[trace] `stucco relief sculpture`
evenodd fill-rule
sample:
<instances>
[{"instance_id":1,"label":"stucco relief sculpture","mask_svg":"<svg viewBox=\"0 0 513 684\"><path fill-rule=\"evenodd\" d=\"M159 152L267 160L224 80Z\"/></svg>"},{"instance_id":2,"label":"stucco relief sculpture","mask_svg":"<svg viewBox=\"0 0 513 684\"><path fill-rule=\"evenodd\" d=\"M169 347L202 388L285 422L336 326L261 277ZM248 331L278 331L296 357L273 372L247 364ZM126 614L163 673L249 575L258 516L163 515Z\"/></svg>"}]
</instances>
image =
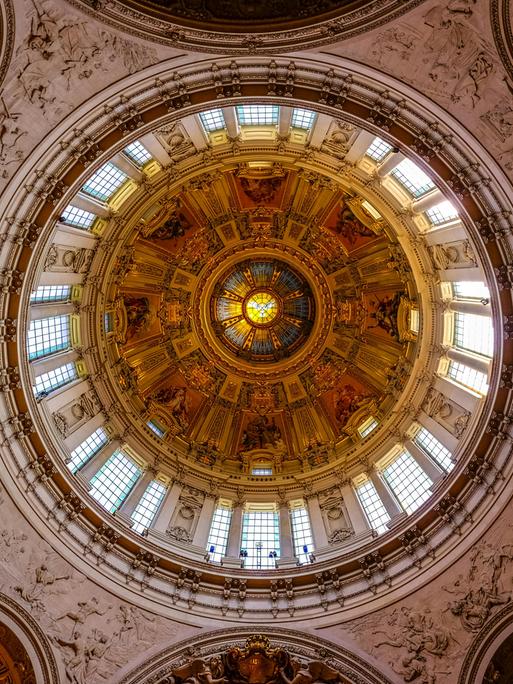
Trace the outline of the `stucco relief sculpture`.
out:
<instances>
[{"instance_id":1,"label":"stucco relief sculpture","mask_svg":"<svg viewBox=\"0 0 513 684\"><path fill-rule=\"evenodd\" d=\"M247 638L244 648L234 646L224 652L209 659L196 659L172 670L171 675L167 680L168 684L306 684L339 682L343 684L350 684L336 669L321 661L305 661L294 658L288 651L279 647L273 647L266 636L259 634Z\"/></svg>"},{"instance_id":2,"label":"stucco relief sculpture","mask_svg":"<svg viewBox=\"0 0 513 684\"><path fill-rule=\"evenodd\" d=\"M423 614L403 606L400 610L395 610L389 620L390 631L376 631L375 634L382 634L386 637L376 643L377 647L384 645L403 649L403 653L400 659L400 667L394 666L395 670L402 675L405 682L415 681L421 684L434 684L437 680L436 674L450 674L450 670L441 669L437 659L445 655L450 643L450 636L448 631L435 624L428 608Z\"/></svg>"},{"instance_id":3,"label":"stucco relief sculpture","mask_svg":"<svg viewBox=\"0 0 513 684\"><path fill-rule=\"evenodd\" d=\"M19 67L18 76L20 86L27 99L38 107L43 109L56 102L60 89L70 90L79 82L90 78L98 71L108 71L108 63L114 63L120 58L126 72L131 73L156 57L153 50L140 48L122 38L94 28L86 23L75 18L64 19L56 12L52 2L30 3L31 11L30 26L23 44L18 48L17 57Z\"/></svg>"},{"instance_id":4,"label":"stucco relief sculpture","mask_svg":"<svg viewBox=\"0 0 513 684\"><path fill-rule=\"evenodd\" d=\"M44 610L44 599L48 597L48 588L59 582L70 579L69 575L57 576L53 571L49 569L45 562L35 568L35 577L32 583L27 586L26 584L14 586L14 590L21 596L21 598L29 604L32 609Z\"/></svg>"},{"instance_id":5,"label":"stucco relief sculpture","mask_svg":"<svg viewBox=\"0 0 513 684\"><path fill-rule=\"evenodd\" d=\"M497 547L483 543L475 548L472 554L470 567L466 575L461 575L452 587L443 587L453 597L448 606L451 613L459 618L462 626L467 632L478 632L496 608L511 601L512 595L509 579L511 575L511 565L513 561L513 544L503 544Z\"/></svg>"},{"instance_id":6,"label":"stucco relief sculpture","mask_svg":"<svg viewBox=\"0 0 513 684\"><path fill-rule=\"evenodd\" d=\"M21 116L21 112L10 111L3 98L0 98L0 174L2 178L7 178L9 174L8 169L9 165L19 162L23 159L23 153L18 146L18 140L28 133L18 125L18 120Z\"/></svg>"}]
</instances>

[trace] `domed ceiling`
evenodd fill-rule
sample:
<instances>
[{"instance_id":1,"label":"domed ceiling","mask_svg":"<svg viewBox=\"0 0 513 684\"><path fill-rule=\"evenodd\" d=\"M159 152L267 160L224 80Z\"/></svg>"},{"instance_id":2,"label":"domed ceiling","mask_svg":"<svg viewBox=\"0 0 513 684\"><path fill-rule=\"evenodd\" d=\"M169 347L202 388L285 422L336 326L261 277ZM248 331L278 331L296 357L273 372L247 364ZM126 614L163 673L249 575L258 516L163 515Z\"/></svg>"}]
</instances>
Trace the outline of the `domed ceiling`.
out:
<instances>
[{"instance_id":1,"label":"domed ceiling","mask_svg":"<svg viewBox=\"0 0 513 684\"><path fill-rule=\"evenodd\" d=\"M256 1L232 0L197 0L193 2L189 0L123 0L123 4L152 13L158 12L170 19L186 25L205 27L206 21L209 28L231 31L278 29L282 27L296 26L312 21L312 19L323 20L331 18L364 6L374 4L373 0L315 0L306 4L296 0L283 0L279 2L275 0Z\"/></svg>"},{"instance_id":2,"label":"domed ceiling","mask_svg":"<svg viewBox=\"0 0 513 684\"><path fill-rule=\"evenodd\" d=\"M362 33L404 14L426 0L316 0L305 3L298 0L268 0L264 2L237 0L136 0L111 0L107 2L96 0L66 0L71 4L100 20L124 32L129 31L147 39L196 51L229 54L250 54L260 51L271 53L296 50L300 47L330 43L341 37Z\"/></svg>"},{"instance_id":3,"label":"domed ceiling","mask_svg":"<svg viewBox=\"0 0 513 684\"><path fill-rule=\"evenodd\" d=\"M150 207L141 220L140 229L116 267L112 294L118 362L124 370L120 375L121 389L131 386L135 411L155 423L164 434L188 446L188 459L236 473L260 462L272 465L274 472L291 472L326 463L334 449L351 445L359 426L369 417L383 419L394 404L387 385L400 360L415 354L416 334L411 328L411 312L417 308L415 287L405 256L386 222L361 197L344 192L337 184L270 162L238 166Z\"/></svg>"}]
</instances>

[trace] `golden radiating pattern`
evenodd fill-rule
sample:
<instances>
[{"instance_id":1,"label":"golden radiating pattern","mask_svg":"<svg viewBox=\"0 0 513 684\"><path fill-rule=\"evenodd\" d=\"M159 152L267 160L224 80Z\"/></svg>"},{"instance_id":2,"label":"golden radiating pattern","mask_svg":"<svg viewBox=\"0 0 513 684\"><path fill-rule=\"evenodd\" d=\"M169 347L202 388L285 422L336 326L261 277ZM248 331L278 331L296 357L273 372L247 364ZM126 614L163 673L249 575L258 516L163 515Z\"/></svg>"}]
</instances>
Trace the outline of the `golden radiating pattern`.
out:
<instances>
[{"instance_id":1,"label":"golden radiating pattern","mask_svg":"<svg viewBox=\"0 0 513 684\"><path fill-rule=\"evenodd\" d=\"M279 310L278 302L275 296L268 292L257 292L250 296L246 302L244 308L246 317L252 322L258 325L267 325L275 319Z\"/></svg>"},{"instance_id":2,"label":"golden radiating pattern","mask_svg":"<svg viewBox=\"0 0 513 684\"><path fill-rule=\"evenodd\" d=\"M233 267L223 275L215 289L211 304L211 316L214 329L225 346L238 356L256 361L276 361L297 350L309 336L315 313L315 305L311 290L305 278L287 264L278 260L248 260Z\"/></svg>"}]
</instances>

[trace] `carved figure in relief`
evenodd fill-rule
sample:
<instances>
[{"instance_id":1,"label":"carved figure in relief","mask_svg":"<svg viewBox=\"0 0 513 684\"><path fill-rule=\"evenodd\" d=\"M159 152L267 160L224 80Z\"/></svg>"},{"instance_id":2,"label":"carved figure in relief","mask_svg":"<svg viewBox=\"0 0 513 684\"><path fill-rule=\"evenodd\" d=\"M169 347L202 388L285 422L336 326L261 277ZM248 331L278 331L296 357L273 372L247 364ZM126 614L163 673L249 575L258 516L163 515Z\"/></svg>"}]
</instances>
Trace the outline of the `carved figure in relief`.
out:
<instances>
[{"instance_id":1,"label":"carved figure in relief","mask_svg":"<svg viewBox=\"0 0 513 684\"><path fill-rule=\"evenodd\" d=\"M78 81L91 78L96 71L110 72L113 63L120 62L125 70L130 73L157 57L154 50L140 47L125 39L94 28L75 17L64 19L53 15L51 2L32 2L33 11L30 22L30 28L17 53L18 71L17 82L24 96L34 105L43 109L50 110L48 105L62 102L60 96L62 91L69 91Z\"/></svg>"},{"instance_id":2,"label":"carved figure in relief","mask_svg":"<svg viewBox=\"0 0 513 684\"><path fill-rule=\"evenodd\" d=\"M98 672L100 662L104 657L111 645L112 640L99 630L94 629L89 637L83 638L80 631L75 631L69 641L60 637L54 637L55 642L59 645L70 650L73 654L66 659L66 674L69 681L73 684L90 684L93 678ZM115 632L113 636L118 636Z\"/></svg>"},{"instance_id":3,"label":"carved figure in relief","mask_svg":"<svg viewBox=\"0 0 513 684\"><path fill-rule=\"evenodd\" d=\"M155 617L142 611L135 607L130 607L130 610L135 627L137 640L139 642L146 641L152 644L157 625L157 621Z\"/></svg>"},{"instance_id":4,"label":"carved figure in relief","mask_svg":"<svg viewBox=\"0 0 513 684\"><path fill-rule=\"evenodd\" d=\"M75 633L77 625L84 625L88 617L95 615L103 616L112 608L111 604L104 609L99 608L99 602L97 598L93 596L92 598L86 601L77 602L77 610L69 611L59 616L56 620L57 621L67 618L73 621L72 633Z\"/></svg>"},{"instance_id":5,"label":"carved figure in relief","mask_svg":"<svg viewBox=\"0 0 513 684\"><path fill-rule=\"evenodd\" d=\"M44 606L43 598L47 587L53 585L57 582L70 579L70 575L65 575L59 576L55 575L50 571L45 563L43 563L35 569L35 579L32 585L27 588L20 585L14 587L14 589L26 602L30 604L32 608L43 610Z\"/></svg>"},{"instance_id":6,"label":"carved figure in relief","mask_svg":"<svg viewBox=\"0 0 513 684\"><path fill-rule=\"evenodd\" d=\"M25 533L17 534L11 530L5 529L0 534L0 544L4 547L1 554L3 562L10 562L20 554L25 553L25 542L29 539Z\"/></svg>"},{"instance_id":7,"label":"carved figure in relief","mask_svg":"<svg viewBox=\"0 0 513 684\"><path fill-rule=\"evenodd\" d=\"M453 615L458 616L464 629L470 632L478 632L489 617L496 606L503 605L511 600L511 591L503 591L500 583L506 566L513 561L513 545L503 545L497 549L489 545L474 548L471 558L471 565L466 578L461 577L452 588L443 587L449 594L453 594L458 597L448 605L448 609Z\"/></svg>"},{"instance_id":8,"label":"carved figure in relief","mask_svg":"<svg viewBox=\"0 0 513 684\"><path fill-rule=\"evenodd\" d=\"M209 662L202 659L197 659L175 671L176 675L184 679L184 684L223 684L228 680L223 676L224 668L221 659L214 656Z\"/></svg>"},{"instance_id":9,"label":"carved figure in relief","mask_svg":"<svg viewBox=\"0 0 513 684\"><path fill-rule=\"evenodd\" d=\"M20 138L27 133L18 126L16 122L20 116L20 112L10 112L3 98L0 96L0 167L19 161L23 158L23 152L16 149L17 143ZM6 171L3 171L2 177L7 177Z\"/></svg>"},{"instance_id":10,"label":"carved figure in relief","mask_svg":"<svg viewBox=\"0 0 513 684\"><path fill-rule=\"evenodd\" d=\"M394 611L389 619L390 631L374 631L373 634L385 634L387 638L375 644L376 647L387 645L397 648L404 648L407 652L401 659L401 671L397 670L406 682L415 681L419 684L432 684L436 681L435 666L435 659L444 655L449 645L449 634L443 629L435 625L429 609L422 613L403 606L400 610Z\"/></svg>"},{"instance_id":11,"label":"carved figure in relief","mask_svg":"<svg viewBox=\"0 0 513 684\"><path fill-rule=\"evenodd\" d=\"M469 97L474 107L481 97L482 87L494 69L493 50L469 21L477 0L451 0L444 6L434 6L424 17L425 24L432 28L432 32L423 46L434 55L429 72L429 78L445 87L453 83L451 99L456 102L465 97Z\"/></svg>"},{"instance_id":12,"label":"carved figure in relief","mask_svg":"<svg viewBox=\"0 0 513 684\"><path fill-rule=\"evenodd\" d=\"M40 107L44 107L46 103L54 102L55 94L52 90L52 81L58 71L55 66L60 62L60 57L56 53L58 34L57 24L47 13L44 9L39 9L34 5L35 13L32 17L29 31L22 50L24 63L19 72L18 77L20 83L23 87L30 102Z\"/></svg>"},{"instance_id":13,"label":"carved figure in relief","mask_svg":"<svg viewBox=\"0 0 513 684\"><path fill-rule=\"evenodd\" d=\"M286 668L280 668L280 674L285 684L312 684L315 682L334 682L343 681L339 672L324 663L320 661L312 661L306 664L301 663L298 661L292 660L290 664L294 672L294 676L290 679L286 673Z\"/></svg>"},{"instance_id":14,"label":"carved figure in relief","mask_svg":"<svg viewBox=\"0 0 513 684\"><path fill-rule=\"evenodd\" d=\"M386 64L397 56L403 62L409 60L416 43L417 36L409 28L393 27L380 34L372 49L372 54L376 59L379 64Z\"/></svg>"}]
</instances>

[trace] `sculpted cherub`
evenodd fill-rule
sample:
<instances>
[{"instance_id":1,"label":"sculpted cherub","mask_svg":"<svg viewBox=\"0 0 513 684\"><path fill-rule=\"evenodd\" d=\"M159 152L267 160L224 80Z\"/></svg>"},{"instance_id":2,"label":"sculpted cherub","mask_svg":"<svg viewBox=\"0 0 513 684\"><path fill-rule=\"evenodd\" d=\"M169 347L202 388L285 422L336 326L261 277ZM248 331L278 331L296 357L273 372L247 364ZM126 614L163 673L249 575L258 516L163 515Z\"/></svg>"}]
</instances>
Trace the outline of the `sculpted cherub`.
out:
<instances>
[{"instance_id":1,"label":"sculpted cherub","mask_svg":"<svg viewBox=\"0 0 513 684\"><path fill-rule=\"evenodd\" d=\"M291 664L294 671L294 675L291 680L286 676L285 668L280 668L281 677L286 684L313 684L316 682L340 682L343 684L348 684L347 680L335 669L320 661L311 661L305 664L298 661L292 660Z\"/></svg>"},{"instance_id":2,"label":"sculpted cherub","mask_svg":"<svg viewBox=\"0 0 513 684\"><path fill-rule=\"evenodd\" d=\"M214 657L208 662L202 659L197 659L173 671L173 676L180 679L189 684L224 684L227 679L223 676L224 668L220 658Z\"/></svg>"}]
</instances>

